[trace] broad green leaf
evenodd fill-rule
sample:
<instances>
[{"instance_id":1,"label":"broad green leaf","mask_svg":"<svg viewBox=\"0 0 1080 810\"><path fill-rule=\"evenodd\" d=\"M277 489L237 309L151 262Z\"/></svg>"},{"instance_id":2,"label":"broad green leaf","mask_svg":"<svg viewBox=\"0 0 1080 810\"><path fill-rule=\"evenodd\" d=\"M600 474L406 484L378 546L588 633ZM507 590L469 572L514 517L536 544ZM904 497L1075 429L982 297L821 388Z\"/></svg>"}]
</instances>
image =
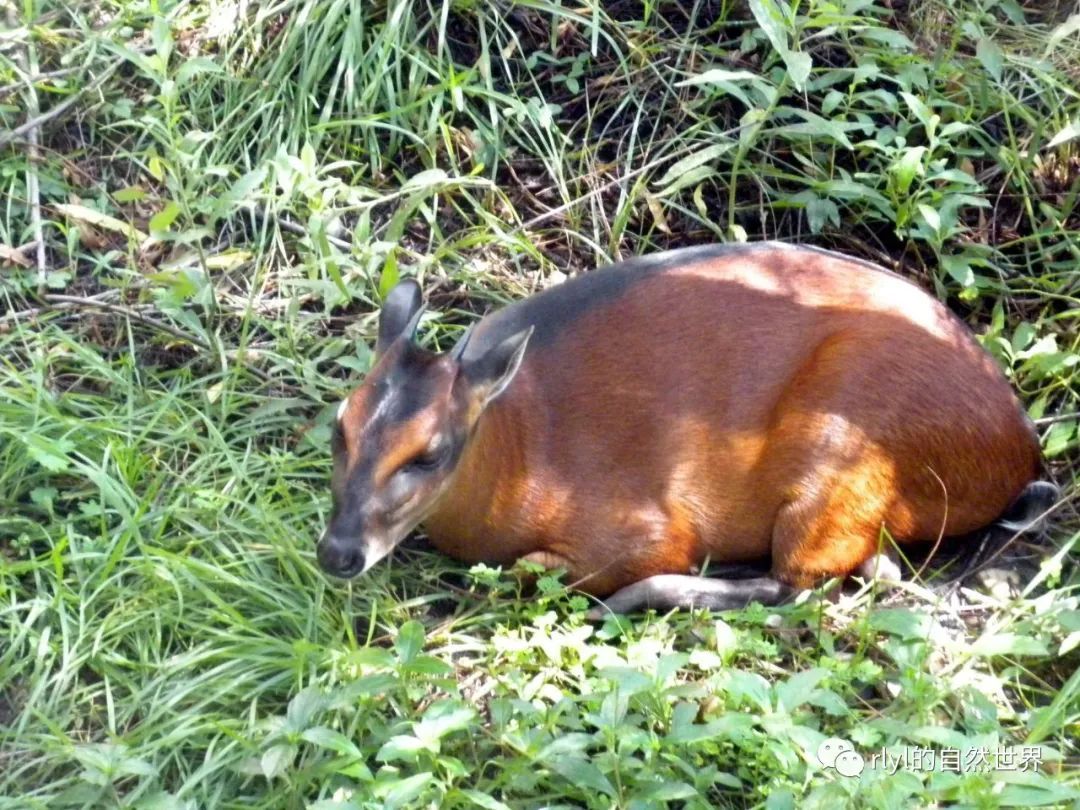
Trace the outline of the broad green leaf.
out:
<instances>
[{"instance_id":1,"label":"broad green leaf","mask_svg":"<svg viewBox=\"0 0 1080 810\"><path fill-rule=\"evenodd\" d=\"M969 648L971 655L981 657L991 657L1000 655L1013 656L1036 656L1043 657L1049 655L1049 651L1045 643L1040 639L1031 636L1012 633L989 633L981 636L972 643Z\"/></svg>"},{"instance_id":2,"label":"broad green leaf","mask_svg":"<svg viewBox=\"0 0 1080 810\"><path fill-rule=\"evenodd\" d=\"M714 160L734 148L734 142L722 142L706 147L691 154L673 163L660 179L654 182L654 186L659 187L667 186L677 181L690 171ZM663 193L668 193L666 189Z\"/></svg>"},{"instance_id":3,"label":"broad green leaf","mask_svg":"<svg viewBox=\"0 0 1080 810\"><path fill-rule=\"evenodd\" d=\"M289 702L286 712L287 726L294 731L301 731L309 727L315 715L325 707L326 700L320 689L316 687L307 687L296 694Z\"/></svg>"},{"instance_id":4,"label":"broad green leaf","mask_svg":"<svg viewBox=\"0 0 1080 810\"><path fill-rule=\"evenodd\" d=\"M664 782L636 791L635 798L639 800L654 802L668 802L700 797L700 793L692 786L684 782Z\"/></svg>"},{"instance_id":5,"label":"broad green leaf","mask_svg":"<svg viewBox=\"0 0 1080 810\"><path fill-rule=\"evenodd\" d=\"M924 614L916 612L906 608L888 608L874 611L870 616L869 623L873 629L908 640L919 639L924 639L928 636L930 619Z\"/></svg>"},{"instance_id":6,"label":"broad green leaf","mask_svg":"<svg viewBox=\"0 0 1080 810\"><path fill-rule=\"evenodd\" d=\"M746 740L751 733L757 721L754 715L741 712L729 712L718 718L702 723L695 723L675 728L664 738L666 742L688 744L719 738L732 740L736 742Z\"/></svg>"},{"instance_id":7,"label":"broad green leaf","mask_svg":"<svg viewBox=\"0 0 1080 810\"><path fill-rule=\"evenodd\" d=\"M575 785L612 796L616 796L616 791L608 779L599 768L583 756L577 755L568 755L546 761L552 769Z\"/></svg>"},{"instance_id":8,"label":"broad green leaf","mask_svg":"<svg viewBox=\"0 0 1080 810\"><path fill-rule=\"evenodd\" d=\"M390 810L403 806L418 797L432 780L433 776L432 772L421 772L397 781L381 782L373 786L373 791L377 797L382 799L384 807Z\"/></svg>"},{"instance_id":9,"label":"broad green leaf","mask_svg":"<svg viewBox=\"0 0 1080 810\"><path fill-rule=\"evenodd\" d=\"M928 205L920 202L917 207L924 220L931 229L936 232L940 231L941 227L941 221L939 212Z\"/></svg>"},{"instance_id":10,"label":"broad green leaf","mask_svg":"<svg viewBox=\"0 0 1080 810\"><path fill-rule=\"evenodd\" d=\"M21 437L31 457L39 464L47 470L54 473L66 471L70 467L69 454L76 449L74 443L65 439L52 439L40 434L26 434Z\"/></svg>"},{"instance_id":11,"label":"broad green leaf","mask_svg":"<svg viewBox=\"0 0 1080 810\"><path fill-rule=\"evenodd\" d=\"M400 628L394 645L401 663L405 664L411 661L423 648L425 635L423 625L415 620L409 620Z\"/></svg>"},{"instance_id":12,"label":"broad green leaf","mask_svg":"<svg viewBox=\"0 0 1080 810\"><path fill-rule=\"evenodd\" d=\"M437 741L434 745L413 735L395 735L382 745L376 755L376 759L381 762L393 762L397 761L410 762L416 762L419 754L426 751L437 752L439 748Z\"/></svg>"},{"instance_id":13,"label":"broad green leaf","mask_svg":"<svg viewBox=\"0 0 1080 810\"><path fill-rule=\"evenodd\" d=\"M113 193L113 197L117 202L124 203L135 202L144 199L147 195L146 190L139 186L126 186Z\"/></svg>"},{"instance_id":14,"label":"broad green leaf","mask_svg":"<svg viewBox=\"0 0 1080 810\"><path fill-rule=\"evenodd\" d=\"M1054 136L1047 144L1045 148L1054 148L1075 139L1080 138L1080 118L1069 123L1058 132Z\"/></svg>"},{"instance_id":15,"label":"broad green leaf","mask_svg":"<svg viewBox=\"0 0 1080 810\"><path fill-rule=\"evenodd\" d=\"M166 232L177 218L181 212L180 206L173 201L169 201L162 210L152 217L149 223L149 227L152 233Z\"/></svg>"},{"instance_id":16,"label":"broad green leaf","mask_svg":"<svg viewBox=\"0 0 1080 810\"><path fill-rule=\"evenodd\" d=\"M988 37L983 37L978 42L976 48L976 55L983 66L996 82L1001 80L1004 60L1004 55L999 45Z\"/></svg>"},{"instance_id":17,"label":"broad green leaf","mask_svg":"<svg viewBox=\"0 0 1080 810\"><path fill-rule=\"evenodd\" d=\"M813 233L820 233L826 224L830 223L835 227L840 227L841 221L839 208L832 200L819 197L815 195L806 204L806 211L808 223Z\"/></svg>"},{"instance_id":18,"label":"broad green leaf","mask_svg":"<svg viewBox=\"0 0 1080 810\"><path fill-rule=\"evenodd\" d=\"M797 708L807 701L815 689L829 674L828 670L821 668L813 668L799 672L792 676L786 681L776 685L774 689L777 699L777 709L790 712Z\"/></svg>"},{"instance_id":19,"label":"broad green leaf","mask_svg":"<svg viewBox=\"0 0 1080 810\"><path fill-rule=\"evenodd\" d=\"M953 256L942 256L940 261L942 266L951 278L963 286L968 287L972 286L975 282L975 276L973 270L969 261L963 257Z\"/></svg>"},{"instance_id":20,"label":"broad green leaf","mask_svg":"<svg viewBox=\"0 0 1080 810\"><path fill-rule=\"evenodd\" d=\"M306 729L301 735L302 739L315 745L332 751L340 755L361 759L363 754L357 745L342 733L323 726L316 726Z\"/></svg>"},{"instance_id":21,"label":"broad green leaf","mask_svg":"<svg viewBox=\"0 0 1080 810\"><path fill-rule=\"evenodd\" d=\"M275 744L265 751L260 760L261 771L268 780L272 779L284 773L294 762L297 752L296 746L288 744Z\"/></svg>"},{"instance_id":22,"label":"broad green leaf","mask_svg":"<svg viewBox=\"0 0 1080 810\"><path fill-rule=\"evenodd\" d=\"M901 195L907 194L915 177L923 174L924 170L923 160L927 150L925 146L905 148L899 160L892 164L890 168L896 179L896 190Z\"/></svg>"},{"instance_id":23,"label":"broad green leaf","mask_svg":"<svg viewBox=\"0 0 1080 810\"><path fill-rule=\"evenodd\" d=\"M811 71L812 63L809 55L793 49L789 46L789 34L793 39L797 34L786 10L780 6L777 0L749 0L749 6L757 22L787 67L788 74L797 90L802 91Z\"/></svg>"},{"instance_id":24,"label":"broad green leaf","mask_svg":"<svg viewBox=\"0 0 1080 810\"><path fill-rule=\"evenodd\" d=\"M477 717L475 709L459 701L451 700L437 701L425 712L423 718L413 727L414 734L421 739L430 742L436 741L449 734L469 727Z\"/></svg>"},{"instance_id":25,"label":"broad green leaf","mask_svg":"<svg viewBox=\"0 0 1080 810\"><path fill-rule=\"evenodd\" d=\"M437 188L445 183L449 179L447 174L443 169L434 168L422 171L408 179L401 188L401 192L405 194Z\"/></svg>"},{"instance_id":26,"label":"broad green leaf","mask_svg":"<svg viewBox=\"0 0 1080 810\"><path fill-rule=\"evenodd\" d=\"M1080 32L1080 13L1074 13L1068 17L1051 32L1047 40L1044 56L1048 56L1063 40L1070 36Z\"/></svg>"},{"instance_id":27,"label":"broad green leaf","mask_svg":"<svg viewBox=\"0 0 1080 810\"><path fill-rule=\"evenodd\" d=\"M463 789L459 793L474 805L489 810L511 810L510 806L495 799L487 794L477 790L469 789Z\"/></svg>"}]
</instances>

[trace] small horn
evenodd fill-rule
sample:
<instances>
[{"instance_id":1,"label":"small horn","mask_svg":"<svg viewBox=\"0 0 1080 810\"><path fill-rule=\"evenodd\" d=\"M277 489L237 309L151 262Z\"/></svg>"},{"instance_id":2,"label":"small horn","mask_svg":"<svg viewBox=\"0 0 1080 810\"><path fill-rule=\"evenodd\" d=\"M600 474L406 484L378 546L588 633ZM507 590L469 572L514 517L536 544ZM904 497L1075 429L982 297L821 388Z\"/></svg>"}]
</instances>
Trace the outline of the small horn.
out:
<instances>
[{"instance_id":1,"label":"small horn","mask_svg":"<svg viewBox=\"0 0 1080 810\"><path fill-rule=\"evenodd\" d=\"M470 324L463 335L450 351L450 358L456 362L460 362L462 356L472 336L474 330L475 324Z\"/></svg>"}]
</instances>

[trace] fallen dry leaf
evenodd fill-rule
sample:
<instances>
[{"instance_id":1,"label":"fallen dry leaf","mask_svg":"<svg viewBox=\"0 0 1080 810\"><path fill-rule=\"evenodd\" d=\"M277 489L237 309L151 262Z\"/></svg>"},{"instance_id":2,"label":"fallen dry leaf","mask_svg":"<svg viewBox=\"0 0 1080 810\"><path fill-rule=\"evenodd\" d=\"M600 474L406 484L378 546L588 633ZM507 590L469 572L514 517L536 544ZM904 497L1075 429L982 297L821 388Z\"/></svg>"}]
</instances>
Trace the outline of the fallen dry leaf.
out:
<instances>
[{"instance_id":1,"label":"fallen dry leaf","mask_svg":"<svg viewBox=\"0 0 1080 810\"><path fill-rule=\"evenodd\" d=\"M35 247L36 243L33 242L19 247L13 247L0 243L0 262L7 266L13 266L25 268L31 268L34 263L23 253Z\"/></svg>"},{"instance_id":2,"label":"fallen dry leaf","mask_svg":"<svg viewBox=\"0 0 1080 810\"><path fill-rule=\"evenodd\" d=\"M127 223L116 218L79 204L56 204L52 206L58 211L78 223L85 223L95 227L119 233L140 243L148 239L148 235Z\"/></svg>"}]
</instances>

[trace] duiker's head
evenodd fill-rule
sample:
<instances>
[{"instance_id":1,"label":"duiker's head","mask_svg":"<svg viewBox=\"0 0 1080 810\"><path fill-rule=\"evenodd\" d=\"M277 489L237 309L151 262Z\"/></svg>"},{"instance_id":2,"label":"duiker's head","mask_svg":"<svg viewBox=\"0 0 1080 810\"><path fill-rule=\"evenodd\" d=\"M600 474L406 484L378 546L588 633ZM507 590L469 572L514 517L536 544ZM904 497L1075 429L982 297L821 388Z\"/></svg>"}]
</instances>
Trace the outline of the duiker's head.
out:
<instances>
[{"instance_id":1,"label":"duiker's head","mask_svg":"<svg viewBox=\"0 0 1080 810\"><path fill-rule=\"evenodd\" d=\"M457 464L484 409L506 388L519 368L532 329L525 330L481 351L478 343L464 360L468 332L450 352L438 355L415 344L413 335L423 310L421 290L414 281L403 281L388 294L380 316L375 365L361 386L342 402L333 433L332 517L316 549L319 563L326 572L345 579L363 572L385 556L421 522L451 485Z\"/></svg>"}]
</instances>

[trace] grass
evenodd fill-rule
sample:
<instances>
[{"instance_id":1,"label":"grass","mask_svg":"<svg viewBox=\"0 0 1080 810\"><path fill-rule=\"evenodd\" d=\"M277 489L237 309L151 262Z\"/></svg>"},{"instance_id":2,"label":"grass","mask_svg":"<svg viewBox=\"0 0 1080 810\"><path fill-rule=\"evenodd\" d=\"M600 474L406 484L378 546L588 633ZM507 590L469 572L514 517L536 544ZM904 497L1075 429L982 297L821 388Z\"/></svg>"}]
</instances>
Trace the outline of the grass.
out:
<instances>
[{"instance_id":1,"label":"grass","mask_svg":"<svg viewBox=\"0 0 1080 810\"><path fill-rule=\"evenodd\" d=\"M992 0L864 2L530 2L294 0L272 3L29 0L6 8L0 39L0 726L0 807L740 807L1077 806L1080 801L1080 575L1076 570L1080 381L1080 42L1073 8ZM312 554L328 510L328 423L338 400L368 369L378 298L403 274L421 278L432 304L424 339L444 347L479 312L615 258L696 242L768 237L822 244L886 264L931 289L971 324L1022 394L1064 495L1039 556L1019 581L960 591L914 586L893 594L861 589L836 602L585 624L582 600L549 576L525 599L516 572L464 567L414 545L347 587L326 581ZM886 760L854 779L822 767L814 752L834 735ZM919 767L913 749L962 752L970 768Z\"/></svg>"}]
</instances>

